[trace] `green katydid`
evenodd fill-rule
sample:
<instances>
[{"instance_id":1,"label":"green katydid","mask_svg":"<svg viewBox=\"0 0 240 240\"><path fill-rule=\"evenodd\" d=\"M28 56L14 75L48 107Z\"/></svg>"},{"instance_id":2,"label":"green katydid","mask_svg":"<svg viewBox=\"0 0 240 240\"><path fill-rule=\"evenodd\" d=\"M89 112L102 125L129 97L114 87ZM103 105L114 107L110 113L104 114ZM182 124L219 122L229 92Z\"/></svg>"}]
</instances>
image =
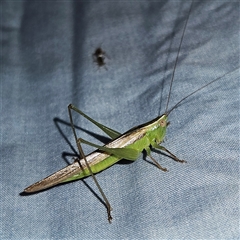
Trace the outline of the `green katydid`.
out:
<instances>
[{"instance_id":1,"label":"green katydid","mask_svg":"<svg viewBox=\"0 0 240 240\"><path fill-rule=\"evenodd\" d=\"M84 178L88 176L92 175L105 201L108 213L108 219L111 223L112 218L110 213L112 209L105 195L99 185L94 175L94 174L104 170L122 159L133 161L137 160L142 151L146 150L147 154L153 161L158 168L164 171L168 170L162 167L151 155L151 151L150 147L158 149L167 152L173 160L183 163L187 161L178 159L177 157L164 147L160 145L163 141L166 133L166 129L168 125L168 116L172 110L178 106L182 101L204 88L228 74L227 72L225 75L212 81L185 97L174 106L171 110L160 116L146 123L133 128L123 134L120 133L99 123L88 116L71 104L68 107L70 120L80 155L84 158L78 158L75 162L45 178L31 185L23 191L27 193L31 193L43 190L54 186L58 184ZM72 110L73 110L82 115L96 125L108 135L112 138L112 141L102 147L77 137L72 119ZM97 148L97 150L85 156L80 143L84 143Z\"/></svg>"},{"instance_id":2,"label":"green katydid","mask_svg":"<svg viewBox=\"0 0 240 240\"><path fill-rule=\"evenodd\" d=\"M71 104L68 107L69 115L72 128L79 152L79 158L77 158L75 162L51 175L33 184L25 189L24 192L29 193L40 191L56 185L62 183L84 178L91 175L100 191L105 201L107 209L109 223L112 219L111 212L112 208L96 179L94 174L104 170L122 159L133 161L137 159L142 151L145 150L147 154L153 161L158 168L164 171L168 170L162 167L151 155L151 151L150 147L158 149L167 152L173 160L183 163L186 162L177 158L177 157L164 147L160 145L163 141L166 133L166 129L168 125L168 117L171 111L177 107L182 101L204 88L223 77L223 76L212 81L188 95L180 101L170 110L168 110L168 105L175 71L182 42L188 20L187 18L184 28L173 72L167 104L165 113L163 115L159 116L151 121L133 128L123 134L118 132L99 123L88 116ZM112 139L107 145L101 146L91 143L83 139L77 137L72 118L72 110L80 114L96 125L108 135ZM85 156L81 146L81 142L97 148L97 150ZM188 18L189 18L191 7L190 8Z\"/></svg>"}]
</instances>

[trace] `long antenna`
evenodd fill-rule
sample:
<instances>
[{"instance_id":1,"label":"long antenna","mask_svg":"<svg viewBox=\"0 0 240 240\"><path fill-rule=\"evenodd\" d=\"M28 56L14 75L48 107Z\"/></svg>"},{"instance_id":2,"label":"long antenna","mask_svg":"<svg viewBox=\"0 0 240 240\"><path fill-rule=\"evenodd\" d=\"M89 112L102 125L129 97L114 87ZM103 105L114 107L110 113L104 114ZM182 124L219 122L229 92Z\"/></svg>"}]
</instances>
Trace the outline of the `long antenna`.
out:
<instances>
[{"instance_id":1,"label":"long antenna","mask_svg":"<svg viewBox=\"0 0 240 240\"><path fill-rule=\"evenodd\" d=\"M182 99L176 104L167 112L165 114L168 116L170 113L171 112L176 108L178 107L180 103L181 103L189 97L196 93L197 92L203 89L209 85L220 79L224 77L230 73L233 72L239 68L238 66L236 69L232 70L217 78L208 83L201 87L196 90Z\"/></svg>"},{"instance_id":2,"label":"long antenna","mask_svg":"<svg viewBox=\"0 0 240 240\"><path fill-rule=\"evenodd\" d=\"M191 10L192 8L193 2L192 0L191 4L188 14L188 16L185 23L183 31L181 38L180 43L178 50L177 55L175 62L175 63L172 76L171 81L169 92L169 93L166 106L165 113L167 112L168 107L170 99L170 98L172 87L173 82L176 68L178 61L179 56L181 47L183 40L183 38L185 34L185 32L187 25L190 15Z\"/></svg>"}]
</instances>

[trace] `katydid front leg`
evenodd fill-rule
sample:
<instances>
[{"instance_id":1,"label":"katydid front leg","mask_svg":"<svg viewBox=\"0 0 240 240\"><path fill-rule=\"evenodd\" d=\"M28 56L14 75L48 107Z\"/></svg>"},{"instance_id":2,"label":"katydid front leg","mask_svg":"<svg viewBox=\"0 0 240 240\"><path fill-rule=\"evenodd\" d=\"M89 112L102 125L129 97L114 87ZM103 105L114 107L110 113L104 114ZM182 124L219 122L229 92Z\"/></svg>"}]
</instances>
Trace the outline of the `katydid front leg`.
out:
<instances>
[{"instance_id":1,"label":"katydid front leg","mask_svg":"<svg viewBox=\"0 0 240 240\"><path fill-rule=\"evenodd\" d=\"M154 145L153 143L153 148L155 148L166 152L170 155L172 159L178 162L182 163L186 163L188 161L182 160L181 160L178 158L168 150L164 147L160 145L159 146L156 142Z\"/></svg>"},{"instance_id":2,"label":"katydid front leg","mask_svg":"<svg viewBox=\"0 0 240 240\"><path fill-rule=\"evenodd\" d=\"M167 168L163 168L151 155L151 151L150 147L149 147L145 149L147 153L147 157L148 155L159 169L165 172L168 171Z\"/></svg>"}]
</instances>

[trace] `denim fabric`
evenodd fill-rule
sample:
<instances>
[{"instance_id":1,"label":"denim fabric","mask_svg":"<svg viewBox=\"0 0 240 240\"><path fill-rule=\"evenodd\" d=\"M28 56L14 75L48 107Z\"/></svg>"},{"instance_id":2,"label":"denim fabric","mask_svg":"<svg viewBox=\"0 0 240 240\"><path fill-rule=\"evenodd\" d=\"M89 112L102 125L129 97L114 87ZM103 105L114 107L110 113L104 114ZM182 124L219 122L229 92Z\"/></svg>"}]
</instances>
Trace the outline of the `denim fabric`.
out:
<instances>
[{"instance_id":1,"label":"denim fabric","mask_svg":"<svg viewBox=\"0 0 240 240\"><path fill-rule=\"evenodd\" d=\"M165 112L171 78L182 33L190 6L190 1L1 1L1 144L0 239L225 239L239 239L239 66L239 36L240 16L239 1L204 1L194 2L185 33L174 78L168 110L184 97L214 79L218 80L182 102L169 116L170 124L163 145L181 159L186 159L186 164L178 163L155 150L152 155L169 172L163 172L154 166L149 158L146 162L142 156L135 162L122 161L96 176L112 206L113 224L108 224L106 211L97 188L91 178L61 185L39 193L26 196L19 194L29 185L70 164L77 150L68 117L67 106L71 102L97 121L120 132L124 132L135 126L148 121ZM74 120L79 136L96 143L106 143L105 135L96 127L82 117L74 113ZM105 66L99 68L93 60L93 54L99 46L105 53ZM84 145L84 152L89 153L93 148Z\"/></svg>"}]
</instances>

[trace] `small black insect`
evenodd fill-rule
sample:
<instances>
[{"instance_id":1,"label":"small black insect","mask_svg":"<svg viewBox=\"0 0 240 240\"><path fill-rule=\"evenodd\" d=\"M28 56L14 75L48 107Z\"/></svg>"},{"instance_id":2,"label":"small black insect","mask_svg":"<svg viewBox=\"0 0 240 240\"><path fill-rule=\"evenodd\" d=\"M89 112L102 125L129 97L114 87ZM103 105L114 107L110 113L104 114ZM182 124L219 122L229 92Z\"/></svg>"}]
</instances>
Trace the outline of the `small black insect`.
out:
<instances>
[{"instance_id":1,"label":"small black insect","mask_svg":"<svg viewBox=\"0 0 240 240\"><path fill-rule=\"evenodd\" d=\"M93 58L94 62L97 62L95 63L99 66L97 67L102 67L106 65L105 59L106 57L105 53L100 47L98 48L97 48L93 54ZM107 69L106 66L105 68Z\"/></svg>"}]
</instances>

